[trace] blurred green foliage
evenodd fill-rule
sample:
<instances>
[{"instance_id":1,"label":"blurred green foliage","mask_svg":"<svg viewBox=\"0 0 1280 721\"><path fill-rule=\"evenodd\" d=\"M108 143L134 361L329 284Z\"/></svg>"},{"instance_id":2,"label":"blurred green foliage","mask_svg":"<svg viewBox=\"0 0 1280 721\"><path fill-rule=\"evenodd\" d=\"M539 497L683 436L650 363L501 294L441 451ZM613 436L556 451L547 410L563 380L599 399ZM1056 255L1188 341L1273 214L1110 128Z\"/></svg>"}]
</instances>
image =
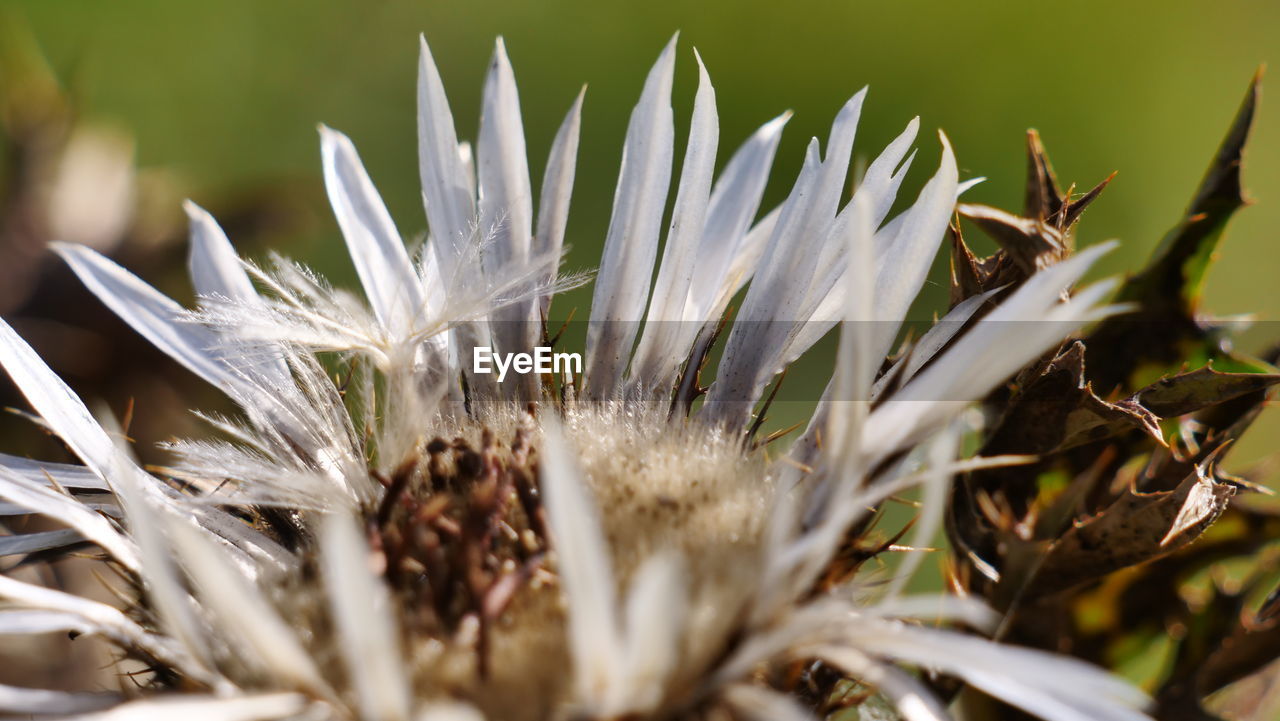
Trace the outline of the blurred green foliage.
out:
<instances>
[{"instance_id":1,"label":"blurred green foliage","mask_svg":"<svg viewBox=\"0 0 1280 721\"><path fill-rule=\"evenodd\" d=\"M989 178L966 198L1012 209L1022 202L1025 128L1038 127L1064 183L1091 184L1116 169L1120 175L1079 226L1081 244L1119 237L1124 245L1099 270L1108 273L1137 269L1180 214L1225 129L1250 76L1260 63L1280 57L1280 4L1270 0L1127 2L1088 0L1070 3L931 0L861 2L828 0L608 3L586 0L451 2L392 0L225 0L213 3L148 0L4 0L1 23L25 22L86 113L134 132L141 166L165 166L184 179L187 194L217 211L215 199L275 178L304 183L308 209L323 221L292 237L258 239L313 264L341 282L352 277L320 185L316 124L322 121L351 135L406 237L420 236L425 224L418 193L414 100L418 32L426 33L444 76L461 136L475 138L482 80L494 36L504 35L517 73L536 183L553 133L582 82L589 85L569 238L571 268L595 266L608 218L625 124L649 65L672 32L682 31L675 103L680 144L696 78L690 46L699 48L716 83L722 130L721 160L758 125L788 108L793 110L766 203L784 197L809 135L823 136L837 107L860 86L872 86L856 153L869 160L914 114L922 115L921 153L904 193L913 195L936 161L939 146L930 131L942 127L954 143L964 176ZM1275 282L1280 275L1280 114L1264 104L1249 152L1244 184L1261 203L1239 214L1208 280L1204 309L1223 314L1251 312L1270 322L1280 318ZM945 305L945 258L940 257L934 282L917 307L922 318ZM582 318L591 297L587 288L558 303L558 316L575 304ZM1275 339L1277 325L1265 324L1244 343L1249 351ZM1275 419L1252 433L1276 437Z\"/></svg>"}]
</instances>

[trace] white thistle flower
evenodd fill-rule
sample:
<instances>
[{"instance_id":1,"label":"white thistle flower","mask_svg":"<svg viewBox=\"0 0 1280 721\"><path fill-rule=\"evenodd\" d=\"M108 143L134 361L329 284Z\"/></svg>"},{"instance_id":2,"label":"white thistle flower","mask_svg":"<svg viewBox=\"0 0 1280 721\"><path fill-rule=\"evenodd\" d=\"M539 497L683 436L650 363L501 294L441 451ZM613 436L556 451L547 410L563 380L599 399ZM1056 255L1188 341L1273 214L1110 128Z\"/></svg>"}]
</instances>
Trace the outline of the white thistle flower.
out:
<instances>
[{"instance_id":1,"label":"white thistle flower","mask_svg":"<svg viewBox=\"0 0 1280 721\"><path fill-rule=\"evenodd\" d=\"M918 129L916 120L872 162L849 203L841 205L864 90L840 109L823 152L815 138L787 201L761 216L760 202L786 116L764 124L714 176L718 137L714 91L703 66L670 226L652 287L675 148L670 97L676 46L673 38L650 73L629 125L612 218L596 283L582 378L521 375L499 384L466 363L478 344L518 353L544 342L543 320L553 293L579 279L558 277L578 141L581 95L554 139L535 214L515 80L500 40L488 74L475 153L459 142L438 72L424 40L418 89L421 178L431 238L416 258L410 255L348 138L331 129L320 130L325 184L368 303L279 258L266 270L240 260L211 216L191 204L191 273L201 306L188 311L86 246L54 247L98 297L159 348L231 397L244 413L241 419L208 418L226 439L176 442L172 468L147 473L8 325L0 325L0 361L41 419L83 461L83 467L0 456L3 513L48 515L68 530L0 538L7 555L90 541L142 591L126 611L0 575L0 635L70 631L101 636L155 672L135 698L0 687L0 710L109 719L347 719L812 718L795 693L795 680L823 668L873 687L911 721L946 718L944 704L910 668L947 674L1050 721L1142 720L1143 694L1099 670L1045 652L1002 646L934 622L990 628L991 613L960 597L903 597L901 576L881 585L853 579L839 559L848 531L878 502L915 485L924 487L923 544L936 529L949 480L955 472L1017 459L958 459L962 411L1079 326L1107 313L1108 282L1067 294L1105 247L1091 248L1032 277L981 319L969 322L988 295L960 305L885 376L876 375L931 264L962 185L945 136L940 166L908 210L888 218ZM805 435L780 462L742 438L767 383L839 322L837 372ZM699 367L731 298L747 287L706 403L690 415ZM341 388L328 374L341 364Z\"/></svg>"}]
</instances>

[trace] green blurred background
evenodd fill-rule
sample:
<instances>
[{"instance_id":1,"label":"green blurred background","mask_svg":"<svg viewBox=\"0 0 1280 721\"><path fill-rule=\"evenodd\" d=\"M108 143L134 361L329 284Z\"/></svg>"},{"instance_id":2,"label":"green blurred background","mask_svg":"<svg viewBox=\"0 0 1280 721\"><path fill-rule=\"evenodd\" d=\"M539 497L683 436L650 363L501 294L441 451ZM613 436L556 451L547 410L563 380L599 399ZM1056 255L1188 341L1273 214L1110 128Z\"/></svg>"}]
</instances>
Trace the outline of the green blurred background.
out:
<instances>
[{"instance_id":1,"label":"green blurred background","mask_svg":"<svg viewBox=\"0 0 1280 721\"><path fill-rule=\"evenodd\" d=\"M963 177L987 176L967 199L1015 209L1021 203L1024 129L1039 128L1063 183L1091 185L1116 169L1120 175L1079 226L1081 244L1119 237L1124 244L1100 269L1108 273L1135 269L1179 216L1259 63L1280 58L1280 4L1270 0L1051 3L933 0L862 2L828 0L610 3L576 0L466 2L295 0L223 0L215 3L127 0L3 1L6 44L35 41L82 117L132 134L141 173L163 169L166 230L151 255L180 259L181 218L176 199L189 196L225 219L249 202L285 218L282 222L228 223L238 245L251 257L271 246L310 263L343 284L353 279L321 187L316 124L322 121L351 135L406 237L420 237L425 225L418 191L414 111L417 33L426 33L444 77L462 138L475 138L482 80L495 35L504 35L519 83L535 182L540 176L550 139L581 84L589 84L569 236L571 269L594 267L604 238L626 121L649 65L673 31L681 31L676 97L679 156L696 78L691 47L699 48L716 83L722 130L721 160L758 125L788 108L795 111L782 144L766 204L783 198L809 136L824 136L839 104L864 84L872 87L859 134L858 156L868 159L914 115L922 115L921 154L903 195L913 195L938 158L933 129L944 128L956 147ZM1280 216L1280 112L1265 102L1248 156L1246 185L1260 202L1239 215L1209 280L1205 309L1222 314L1253 312L1264 322L1280 318L1280 256L1275 252ZM177 262L149 263L137 252L139 272L180 298L189 293ZM945 262L941 257L917 313L925 318L945 303ZM1270 451L1278 427L1274 419L1252 433L1250 457ZM1277 336L1278 326L1265 323L1243 343L1254 350ZM589 287L558 303L558 313L589 306ZM0 90L13 94L13 77Z\"/></svg>"}]
</instances>

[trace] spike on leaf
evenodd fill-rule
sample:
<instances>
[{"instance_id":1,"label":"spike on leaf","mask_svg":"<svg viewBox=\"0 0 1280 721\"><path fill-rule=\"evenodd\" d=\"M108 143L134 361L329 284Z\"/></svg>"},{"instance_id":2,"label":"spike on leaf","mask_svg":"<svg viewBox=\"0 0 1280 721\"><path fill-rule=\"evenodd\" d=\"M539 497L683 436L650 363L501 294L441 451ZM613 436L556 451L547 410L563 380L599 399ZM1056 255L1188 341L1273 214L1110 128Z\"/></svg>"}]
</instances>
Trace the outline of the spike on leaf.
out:
<instances>
[{"instance_id":1,"label":"spike on leaf","mask_svg":"<svg viewBox=\"0 0 1280 721\"><path fill-rule=\"evenodd\" d=\"M1137 305L1135 313L1110 318L1099 326L1088 340L1090 366L1095 370L1094 382L1105 390L1120 385L1133 387L1142 374L1171 372L1187 361L1196 366L1215 359L1220 367L1249 372L1267 372L1271 370L1264 364L1237 356L1221 338L1221 329L1200 321L1196 312L1206 274L1228 223L1236 211L1247 203L1241 181L1241 168L1246 145L1258 105L1261 70L1252 79L1239 110L1181 221L1164 237L1146 268L1128 281L1119 292L1116 300Z\"/></svg>"}]
</instances>

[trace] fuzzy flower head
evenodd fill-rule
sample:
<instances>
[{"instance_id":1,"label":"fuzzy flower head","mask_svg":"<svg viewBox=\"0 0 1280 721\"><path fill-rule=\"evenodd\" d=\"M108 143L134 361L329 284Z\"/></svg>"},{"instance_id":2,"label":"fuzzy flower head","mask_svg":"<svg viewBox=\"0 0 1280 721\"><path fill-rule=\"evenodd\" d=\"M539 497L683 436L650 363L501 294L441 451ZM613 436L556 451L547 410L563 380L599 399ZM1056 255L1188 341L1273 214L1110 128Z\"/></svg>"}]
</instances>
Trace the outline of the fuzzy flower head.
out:
<instances>
[{"instance_id":1,"label":"fuzzy flower head","mask_svg":"<svg viewBox=\"0 0 1280 721\"><path fill-rule=\"evenodd\" d=\"M0 634L70 631L100 635L151 671L129 697L0 688L0 707L17 713L101 713L93 718L306 719L807 719L829 714L840 689L871 688L911 721L947 718L943 674L1051 721L1141 720L1142 694L1096 669L1069 659L983 640L996 618L962 597L902 595L916 552L890 577L862 572L870 508L918 485L925 503L912 547L930 543L953 474L1018 458L959 458L967 408L1084 323L1106 314L1111 283L1070 290L1105 247L1090 248L1008 286L971 296L886 364L964 187L945 136L940 164L906 211L889 215L914 155L917 120L881 151L843 203L864 89L840 108L825 143L812 139L786 201L760 208L786 115L762 125L716 172L719 138L714 88L703 65L668 226L664 227L676 143L670 99L677 44L673 38L649 74L630 121L580 369L498 376L476 371L475 349L518 355L551 344L544 319L555 292L585 280L559 274L584 98L578 96L553 141L535 205L514 75L500 40L487 74L476 146L460 143L439 74L424 40L418 85L420 169L429 240L411 254L346 135L320 128L325 186L363 290L363 299L278 256L262 266L240 259L211 216L191 203L191 275L200 305L188 310L84 245L54 247L88 287L141 335L239 404L238 418L208 417L217 438L172 442L169 467L143 471L104 415L96 417L8 325L0 326L0 361L40 418L84 465L0 457L0 493L11 512L55 517L68 530L13 538L11 554L89 542L138 589L125 610L0 575ZM782 455L768 453L752 424L769 381L839 325L837 368L804 434ZM724 350L713 380L699 371L718 343Z\"/></svg>"}]
</instances>

